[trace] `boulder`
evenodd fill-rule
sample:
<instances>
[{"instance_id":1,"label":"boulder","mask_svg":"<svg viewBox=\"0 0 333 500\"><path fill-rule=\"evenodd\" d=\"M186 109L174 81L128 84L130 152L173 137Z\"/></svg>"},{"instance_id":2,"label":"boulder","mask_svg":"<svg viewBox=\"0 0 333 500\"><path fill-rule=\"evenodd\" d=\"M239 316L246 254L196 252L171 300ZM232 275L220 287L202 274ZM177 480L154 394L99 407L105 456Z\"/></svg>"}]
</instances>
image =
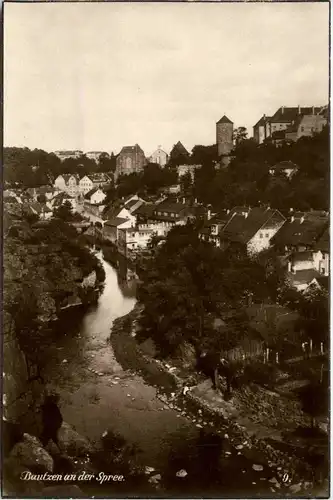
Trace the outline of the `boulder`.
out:
<instances>
[{"instance_id":1,"label":"boulder","mask_svg":"<svg viewBox=\"0 0 333 500\"><path fill-rule=\"evenodd\" d=\"M6 496L12 496L16 497L17 495L25 497L32 496L36 496L39 491L44 487L44 483L41 481L24 481L21 479L21 475L27 472L31 472L27 467L21 464L16 458L11 457L3 460L3 481L2 486L3 488L2 493Z\"/></svg>"},{"instance_id":2,"label":"boulder","mask_svg":"<svg viewBox=\"0 0 333 500\"><path fill-rule=\"evenodd\" d=\"M252 469L256 471L261 471L263 470L263 466L261 465L253 464Z\"/></svg>"},{"instance_id":3,"label":"boulder","mask_svg":"<svg viewBox=\"0 0 333 500\"><path fill-rule=\"evenodd\" d=\"M93 452L93 448L88 439L84 437L75 431L70 425L64 422L58 432L58 437L59 445L62 451L68 455L78 457L87 455Z\"/></svg>"},{"instance_id":4,"label":"boulder","mask_svg":"<svg viewBox=\"0 0 333 500\"><path fill-rule=\"evenodd\" d=\"M41 442L35 437L28 434L23 434L23 440L15 445L12 450L9 456L14 459L22 465L33 472L53 472L53 460L51 456L43 447Z\"/></svg>"}]
</instances>

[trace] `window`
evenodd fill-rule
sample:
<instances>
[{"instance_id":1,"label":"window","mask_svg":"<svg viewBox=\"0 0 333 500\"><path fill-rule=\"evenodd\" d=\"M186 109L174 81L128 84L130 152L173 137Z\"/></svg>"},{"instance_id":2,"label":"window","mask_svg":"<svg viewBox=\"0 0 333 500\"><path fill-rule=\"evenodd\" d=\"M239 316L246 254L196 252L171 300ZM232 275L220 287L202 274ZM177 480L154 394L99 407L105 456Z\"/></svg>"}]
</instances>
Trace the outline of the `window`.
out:
<instances>
[{"instance_id":1,"label":"window","mask_svg":"<svg viewBox=\"0 0 333 500\"><path fill-rule=\"evenodd\" d=\"M263 234L261 232L259 235L260 238L263 238Z\"/></svg>"},{"instance_id":2,"label":"window","mask_svg":"<svg viewBox=\"0 0 333 500\"><path fill-rule=\"evenodd\" d=\"M303 131L304 133L304 127L303 126L300 128L302 133Z\"/></svg>"},{"instance_id":3,"label":"window","mask_svg":"<svg viewBox=\"0 0 333 500\"><path fill-rule=\"evenodd\" d=\"M265 236L267 238L269 238L269 233L266 233Z\"/></svg>"}]
</instances>

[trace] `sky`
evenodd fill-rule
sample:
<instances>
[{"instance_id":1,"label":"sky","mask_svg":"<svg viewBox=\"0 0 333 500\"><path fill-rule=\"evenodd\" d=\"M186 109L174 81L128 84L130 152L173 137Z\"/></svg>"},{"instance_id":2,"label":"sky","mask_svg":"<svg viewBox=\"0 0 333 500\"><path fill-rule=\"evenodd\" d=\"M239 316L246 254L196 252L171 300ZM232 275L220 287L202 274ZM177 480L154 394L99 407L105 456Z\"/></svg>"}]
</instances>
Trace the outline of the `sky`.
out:
<instances>
[{"instance_id":1,"label":"sky","mask_svg":"<svg viewBox=\"0 0 333 500\"><path fill-rule=\"evenodd\" d=\"M329 90L329 3L78 3L6 3L4 9L4 145L44 149L48 151L67 149L119 152L122 146L138 143L149 156L159 145L168 152L179 139L190 151L195 144L215 144L215 124L225 113L237 126L245 126L252 136L254 125L263 114L271 115L281 106L327 105Z\"/></svg>"}]
</instances>

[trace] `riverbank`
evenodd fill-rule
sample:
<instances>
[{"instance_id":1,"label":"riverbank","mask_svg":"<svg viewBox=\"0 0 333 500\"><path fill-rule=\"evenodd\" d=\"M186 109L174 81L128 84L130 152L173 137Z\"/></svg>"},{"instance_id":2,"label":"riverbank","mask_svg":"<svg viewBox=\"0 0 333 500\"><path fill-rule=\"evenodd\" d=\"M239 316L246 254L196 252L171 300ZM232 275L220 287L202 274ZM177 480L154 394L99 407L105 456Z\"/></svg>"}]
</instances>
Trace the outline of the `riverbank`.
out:
<instances>
[{"instance_id":1,"label":"riverbank","mask_svg":"<svg viewBox=\"0 0 333 500\"><path fill-rule=\"evenodd\" d=\"M230 401L226 401L211 388L211 383L191 370L183 370L170 361L163 362L156 359L153 347L147 341L143 344L139 345L135 338L135 324L141 312L138 304L130 314L115 321L112 329L111 342L118 360L122 365L138 371L158 388L162 392L158 397L169 407L175 409L183 415L187 414L200 429L211 425L229 441L231 446L237 450L237 454L242 455L252 460L259 468L269 467L272 473L272 492L277 495L289 496L296 495L314 495L327 496L326 491L315 490L313 482L313 470L305 460L305 449L299 444L286 442L277 430L245 417L251 406L251 397L261 389L252 385L251 390L241 391L242 397L236 393ZM257 411L267 412L269 406L277 408L283 404L278 395L265 391L260 393L261 403L256 397ZM267 398L272 398L267 404Z\"/></svg>"}]
</instances>

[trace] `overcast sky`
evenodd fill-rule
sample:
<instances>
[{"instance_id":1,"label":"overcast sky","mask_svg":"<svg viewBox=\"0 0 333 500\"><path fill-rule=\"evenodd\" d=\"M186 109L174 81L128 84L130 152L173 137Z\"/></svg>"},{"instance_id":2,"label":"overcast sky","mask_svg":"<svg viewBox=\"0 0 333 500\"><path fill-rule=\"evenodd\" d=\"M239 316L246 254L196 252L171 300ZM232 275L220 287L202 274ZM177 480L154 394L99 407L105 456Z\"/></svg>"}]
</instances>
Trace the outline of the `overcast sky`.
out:
<instances>
[{"instance_id":1,"label":"overcast sky","mask_svg":"<svg viewBox=\"0 0 333 500\"><path fill-rule=\"evenodd\" d=\"M4 59L4 146L24 146L51 151L61 149L101 150L118 152L123 145L139 143L148 155L159 145L168 151L179 139L189 150L196 144L213 144L215 140L215 123L224 113L238 126L246 126L252 136L252 127L263 113L272 114L279 106L320 105L328 102L328 3L257 3L215 4L214 3L51 3L5 4Z\"/></svg>"}]
</instances>

